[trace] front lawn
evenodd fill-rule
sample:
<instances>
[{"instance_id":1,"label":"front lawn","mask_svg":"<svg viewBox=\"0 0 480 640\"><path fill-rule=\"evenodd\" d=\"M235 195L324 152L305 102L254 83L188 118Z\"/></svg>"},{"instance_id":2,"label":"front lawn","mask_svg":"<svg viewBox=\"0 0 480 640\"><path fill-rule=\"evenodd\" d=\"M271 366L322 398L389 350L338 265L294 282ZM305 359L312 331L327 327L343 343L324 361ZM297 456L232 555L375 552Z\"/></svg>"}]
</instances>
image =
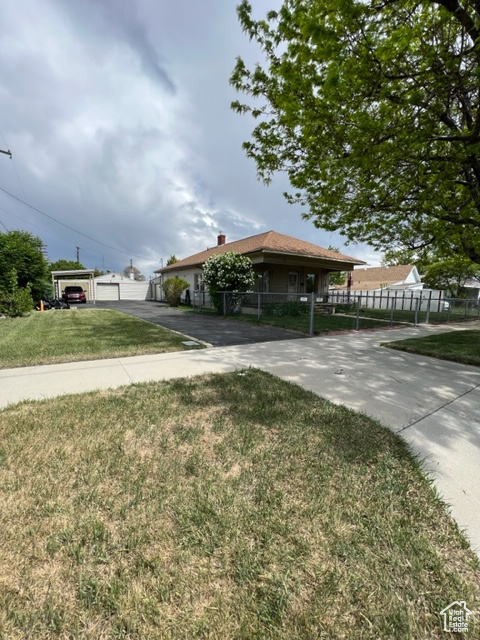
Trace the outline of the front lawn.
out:
<instances>
[{"instance_id":1,"label":"front lawn","mask_svg":"<svg viewBox=\"0 0 480 640\"><path fill-rule=\"evenodd\" d=\"M478 611L480 602L480 565L400 438L370 419L258 370L143 385L14 406L0 412L0 635L11 640L30 638L82 640L115 639L324 640L428 640L444 638L440 610L456 600L465 600L470 610ZM468 636L478 638L478 622L472 621Z\"/></svg>"},{"instance_id":2,"label":"front lawn","mask_svg":"<svg viewBox=\"0 0 480 640\"><path fill-rule=\"evenodd\" d=\"M33 313L23 318L0 318L0 368L57 363L184 350L189 348L181 343L187 338L174 332L137 318L112 310L73 309Z\"/></svg>"},{"instance_id":3,"label":"front lawn","mask_svg":"<svg viewBox=\"0 0 480 640\"><path fill-rule=\"evenodd\" d=\"M393 342L385 343L382 345L390 348L462 363L470 365L480 366L480 330L459 330L451 332L433 335L420 338L412 338Z\"/></svg>"},{"instance_id":4,"label":"front lawn","mask_svg":"<svg viewBox=\"0 0 480 640\"><path fill-rule=\"evenodd\" d=\"M297 316L291 316L285 315L273 316L261 315L260 320L258 319L257 315L247 314L227 316L239 321L271 326L281 328L302 332L308 334L310 327L310 317L308 312ZM339 314L326 315L326 314L315 313L314 318L314 334L318 335L324 333L335 331L348 331L355 330L356 326L356 317ZM372 328L378 328L384 326L388 326L388 323L382 322L375 319L360 318L359 329Z\"/></svg>"}]
</instances>

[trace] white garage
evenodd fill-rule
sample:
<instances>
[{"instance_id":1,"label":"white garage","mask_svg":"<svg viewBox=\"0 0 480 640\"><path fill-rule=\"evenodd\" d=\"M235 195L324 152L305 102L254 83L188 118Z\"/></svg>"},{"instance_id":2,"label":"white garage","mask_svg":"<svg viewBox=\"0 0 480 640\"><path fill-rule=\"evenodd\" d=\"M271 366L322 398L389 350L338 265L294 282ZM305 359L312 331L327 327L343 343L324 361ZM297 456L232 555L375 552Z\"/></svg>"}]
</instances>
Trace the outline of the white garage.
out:
<instances>
[{"instance_id":1,"label":"white garage","mask_svg":"<svg viewBox=\"0 0 480 640\"><path fill-rule=\"evenodd\" d=\"M143 281L135 281L120 273L114 272L110 272L94 279L95 292L97 301L139 300L151 300L151 287L149 282Z\"/></svg>"},{"instance_id":2,"label":"white garage","mask_svg":"<svg viewBox=\"0 0 480 640\"><path fill-rule=\"evenodd\" d=\"M120 300L120 290L119 283L96 283L96 299L99 301L114 301Z\"/></svg>"}]
</instances>

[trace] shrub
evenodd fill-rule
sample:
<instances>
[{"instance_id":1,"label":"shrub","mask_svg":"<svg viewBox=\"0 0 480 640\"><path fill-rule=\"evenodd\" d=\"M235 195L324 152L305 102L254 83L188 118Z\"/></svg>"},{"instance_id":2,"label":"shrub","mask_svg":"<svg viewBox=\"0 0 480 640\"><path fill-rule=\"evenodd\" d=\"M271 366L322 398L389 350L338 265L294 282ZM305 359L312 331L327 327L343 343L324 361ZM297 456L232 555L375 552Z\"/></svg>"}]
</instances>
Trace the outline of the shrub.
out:
<instances>
[{"instance_id":1,"label":"shrub","mask_svg":"<svg viewBox=\"0 0 480 640\"><path fill-rule=\"evenodd\" d=\"M264 307L264 314L267 316L275 316L279 317L283 316L294 317L303 315L309 313L310 306L308 304L295 300L291 300L282 302L269 304Z\"/></svg>"},{"instance_id":2,"label":"shrub","mask_svg":"<svg viewBox=\"0 0 480 640\"><path fill-rule=\"evenodd\" d=\"M175 307L179 305L182 293L190 286L188 282L184 280L177 277L166 279L163 285L164 294L165 298L170 306Z\"/></svg>"},{"instance_id":3,"label":"shrub","mask_svg":"<svg viewBox=\"0 0 480 640\"><path fill-rule=\"evenodd\" d=\"M336 305L336 313L349 313L356 312L357 308L357 304L353 302L351 303L345 303Z\"/></svg>"},{"instance_id":4,"label":"shrub","mask_svg":"<svg viewBox=\"0 0 480 640\"><path fill-rule=\"evenodd\" d=\"M18 287L17 273L15 269L11 269L8 273L5 274L0 292L0 313L12 317L18 317L30 312L33 308L33 301L30 292L30 286L24 287Z\"/></svg>"},{"instance_id":5,"label":"shrub","mask_svg":"<svg viewBox=\"0 0 480 640\"><path fill-rule=\"evenodd\" d=\"M222 254L217 254L210 257L204 265L203 273L205 282L212 302L218 312L231 316L244 295L255 282L255 273L253 269L251 260L248 257L229 251ZM223 305L224 299L223 292L228 292L229 295L225 296L225 310Z\"/></svg>"}]
</instances>

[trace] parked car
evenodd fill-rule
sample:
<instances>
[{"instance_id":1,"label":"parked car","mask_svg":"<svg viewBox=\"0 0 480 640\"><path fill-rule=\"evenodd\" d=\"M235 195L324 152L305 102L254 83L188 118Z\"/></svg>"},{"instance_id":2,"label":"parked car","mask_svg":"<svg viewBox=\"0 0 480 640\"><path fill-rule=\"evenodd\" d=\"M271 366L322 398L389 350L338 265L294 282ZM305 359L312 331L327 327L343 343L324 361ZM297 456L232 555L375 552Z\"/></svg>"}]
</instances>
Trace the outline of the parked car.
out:
<instances>
[{"instance_id":1,"label":"parked car","mask_svg":"<svg viewBox=\"0 0 480 640\"><path fill-rule=\"evenodd\" d=\"M72 285L70 286L66 286L62 294L62 300L69 303L74 302L82 303L86 303L86 296L85 292L81 286Z\"/></svg>"}]
</instances>

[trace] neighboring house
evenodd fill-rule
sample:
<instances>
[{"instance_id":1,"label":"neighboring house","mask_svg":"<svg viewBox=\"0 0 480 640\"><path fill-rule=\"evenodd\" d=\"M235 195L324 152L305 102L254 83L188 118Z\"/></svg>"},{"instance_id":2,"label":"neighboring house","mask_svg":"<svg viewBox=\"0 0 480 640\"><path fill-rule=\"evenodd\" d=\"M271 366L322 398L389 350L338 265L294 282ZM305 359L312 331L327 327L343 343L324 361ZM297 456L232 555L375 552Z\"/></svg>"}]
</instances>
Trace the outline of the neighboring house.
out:
<instances>
[{"instance_id":1,"label":"neighboring house","mask_svg":"<svg viewBox=\"0 0 480 640\"><path fill-rule=\"evenodd\" d=\"M349 288L347 283L340 287L336 286L331 288L331 290L340 291L360 291L369 292L385 290L402 290L407 291L422 290L424 285L416 267L411 265L400 265L398 266L362 268L355 268L351 274L351 285Z\"/></svg>"},{"instance_id":2,"label":"neighboring house","mask_svg":"<svg viewBox=\"0 0 480 640\"><path fill-rule=\"evenodd\" d=\"M470 299L480 300L480 281L475 279L470 279L465 282L463 288L467 298Z\"/></svg>"},{"instance_id":3,"label":"neighboring house","mask_svg":"<svg viewBox=\"0 0 480 640\"><path fill-rule=\"evenodd\" d=\"M331 271L351 271L355 265L366 264L355 258L326 249L314 244L272 231L270 231L226 244L225 234L218 235L217 245L213 247L155 271L159 276L155 280L156 299L160 299L160 277L164 280L171 277L180 277L190 284L190 293L204 290L203 275L203 264L213 255L230 251L247 256L251 259L254 269L258 276L256 285L251 289L266 293L307 293L314 292L324 296L328 295L328 276Z\"/></svg>"},{"instance_id":4,"label":"neighboring house","mask_svg":"<svg viewBox=\"0 0 480 640\"><path fill-rule=\"evenodd\" d=\"M129 277L121 273L113 272L108 273L94 278L95 294L96 300L101 301L126 300L148 300L152 299L150 282L144 281L136 281Z\"/></svg>"},{"instance_id":5,"label":"neighboring house","mask_svg":"<svg viewBox=\"0 0 480 640\"><path fill-rule=\"evenodd\" d=\"M445 300L445 292L440 290L425 289L420 276L416 267L411 265L399 265L387 267L355 268L349 275L350 285L346 284L341 287L331 287L329 293L329 300L334 303L339 303L360 301L362 307L408 310L413 310L417 308L422 311L430 310L438 312L447 308Z\"/></svg>"}]
</instances>

